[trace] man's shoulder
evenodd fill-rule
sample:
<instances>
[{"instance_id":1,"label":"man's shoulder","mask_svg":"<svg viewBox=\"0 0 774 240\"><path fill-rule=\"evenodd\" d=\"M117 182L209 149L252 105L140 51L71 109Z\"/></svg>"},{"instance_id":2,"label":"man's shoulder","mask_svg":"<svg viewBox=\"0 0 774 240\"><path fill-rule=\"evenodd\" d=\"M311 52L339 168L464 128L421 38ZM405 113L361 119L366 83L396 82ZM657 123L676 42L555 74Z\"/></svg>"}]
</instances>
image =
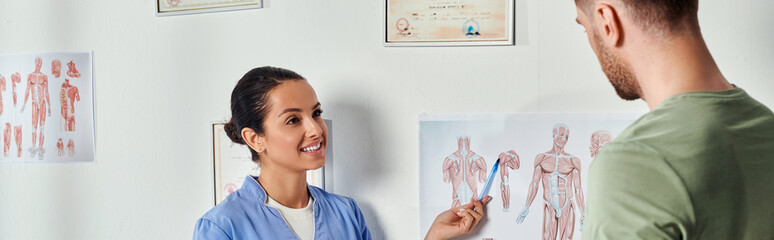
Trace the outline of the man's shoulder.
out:
<instances>
[{"instance_id":1,"label":"man's shoulder","mask_svg":"<svg viewBox=\"0 0 774 240\"><path fill-rule=\"evenodd\" d=\"M701 144L700 140L711 139L717 139L724 135L724 127L723 122L719 121L719 113L697 102L685 101L678 104L670 103L665 106L661 106L644 115L624 130L612 143L620 143L648 147L660 153L668 155L670 151L664 150L678 147L682 148L694 144Z\"/></svg>"},{"instance_id":2,"label":"man's shoulder","mask_svg":"<svg viewBox=\"0 0 774 240\"><path fill-rule=\"evenodd\" d=\"M654 147L637 140L626 140L624 141L613 141L604 146L593 161L592 166L596 164L605 164L613 162L629 162L652 161L662 161L663 163L664 156Z\"/></svg>"},{"instance_id":3,"label":"man's shoulder","mask_svg":"<svg viewBox=\"0 0 774 240\"><path fill-rule=\"evenodd\" d=\"M635 144L647 146L655 150L666 157L670 161L681 158L689 158L693 156L711 154L715 152L725 152L731 150L734 139L729 136L745 135L741 131L774 131L774 115L769 109L739 90L737 94L730 97L717 97L713 95L700 93L679 95L665 101L654 110L644 115L623 131L613 142Z\"/></svg>"}]
</instances>

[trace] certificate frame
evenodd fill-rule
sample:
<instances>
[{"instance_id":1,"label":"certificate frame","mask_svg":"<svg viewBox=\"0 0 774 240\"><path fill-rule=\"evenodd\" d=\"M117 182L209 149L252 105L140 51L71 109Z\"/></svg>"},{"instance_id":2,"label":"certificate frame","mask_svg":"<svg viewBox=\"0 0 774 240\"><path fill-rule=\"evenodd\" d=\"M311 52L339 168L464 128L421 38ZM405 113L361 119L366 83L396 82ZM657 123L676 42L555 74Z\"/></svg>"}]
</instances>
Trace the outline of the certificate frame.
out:
<instances>
[{"instance_id":1,"label":"certificate frame","mask_svg":"<svg viewBox=\"0 0 774 240\"><path fill-rule=\"evenodd\" d=\"M229 11L263 8L263 0L156 0L156 16L170 16L194 14Z\"/></svg>"},{"instance_id":2,"label":"certificate frame","mask_svg":"<svg viewBox=\"0 0 774 240\"><path fill-rule=\"evenodd\" d=\"M444 1L422 0L385 0L383 32L384 47L442 46L503 46L515 44L515 0L500 0L508 6L493 12L489 12L490 16L497 16L504 15L505 26L497 31L504 31L504 35L494 38L484 37L488 34L479 34L480 25L476 20L481 19L483 15L465 15L465 11L478 11L474 8L459 11L457 16L452 9L428 10L438 6L429 6L431 5L446 4L450 7L464 8L466 2L470 2L474 0L456 0ZM430 22L430 16L435 16L435 13L439 13L438 18L442 14L452 14L454 18L463 18L468 20L455 19L435 21L443 24L434 25L430 23L424 23L419 32L429 32L438 31L442 28L446 32L438 35L449 35L448 31L450 24L459 24L459 31L459 36L455 38L426 37L407 37L401 39L400 35L406 36L410 35L413 28L409 22L413 20ZM400 6L410 4L397 4L391 7L391 2L402 1L423 2L429 5L426 9L411 10L407 8L401 10ZM466 28L475 30L475 34L463 34ZM401 12L393 17L390 12ZM484 8L478 10L487 12Z\"/></svg>"},{"instance_id":3,"label":"certificate frame","mask_svg":"<svg viewBox=\"0 0 774 240\"><path fill-rule=\"evenodd\" d=\"M225 122L213 121L210 125L212 160L214 203L216 205L223 201L229 194L241 187L242 181L247 175L256 176L260 175L260 167L253 162L251 154L247 146L233 143L227 136L224 129ZM326 181L325 177L328 164L333 157L331 148L332 148L330 133L326 150L326 166L313 170L307 171L307 182L311 185L318 187L322 189L326 189ZM325 119L326 124L331 125L332 121Z\"/></svg>"}]
</instances>

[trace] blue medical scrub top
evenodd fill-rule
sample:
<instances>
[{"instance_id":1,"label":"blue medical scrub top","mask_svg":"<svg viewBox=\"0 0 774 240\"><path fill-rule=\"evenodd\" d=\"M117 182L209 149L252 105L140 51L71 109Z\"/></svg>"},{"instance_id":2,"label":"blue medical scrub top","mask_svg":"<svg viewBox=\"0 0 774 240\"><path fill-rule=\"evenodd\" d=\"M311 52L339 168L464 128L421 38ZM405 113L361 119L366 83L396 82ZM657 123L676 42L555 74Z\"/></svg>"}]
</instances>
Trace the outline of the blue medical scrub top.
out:
<instances>
[{"instance_id":1,"label":"blue medical scrub top","mask_svg":"<svg viewBox=\"0 0 774 240\"><path fill-rule=\"evenodd\" d=\"M231 194L222 202L210 210L199 219L196 224L193 237L194 240L214 240L227 239L231 240L252 239L298 239L296 235L286 222L278 210L265 204L267 195L265 191L257 181L255 177L247 176L241 188ZM372 239L361 211L353 199L329 193L319 188L312 186L308 186L309 191L314 199L315 235L314 239L351 239L368 240Z\"/></svg>"}]
</instances>

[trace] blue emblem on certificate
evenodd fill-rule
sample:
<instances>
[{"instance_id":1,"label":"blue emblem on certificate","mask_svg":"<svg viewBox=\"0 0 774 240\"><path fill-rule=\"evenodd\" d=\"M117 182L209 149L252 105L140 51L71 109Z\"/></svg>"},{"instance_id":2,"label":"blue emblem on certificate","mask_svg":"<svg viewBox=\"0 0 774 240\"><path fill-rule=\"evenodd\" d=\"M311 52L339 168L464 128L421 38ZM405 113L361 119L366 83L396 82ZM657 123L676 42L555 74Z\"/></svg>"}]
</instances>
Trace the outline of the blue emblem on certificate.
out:
<instances>
[{"instance_id":1,"label":"blue emblem on certificate","mask_svg":"<svg viewBox=\"0 0 774 240\"><path fill-rule=\"evenodd\" d=\"M466 37L473 38L481 35L479 29L479 23L472 19L469 19L464 23L462 28L463 32L463 33Z\"/></svg>"}]
</instances>

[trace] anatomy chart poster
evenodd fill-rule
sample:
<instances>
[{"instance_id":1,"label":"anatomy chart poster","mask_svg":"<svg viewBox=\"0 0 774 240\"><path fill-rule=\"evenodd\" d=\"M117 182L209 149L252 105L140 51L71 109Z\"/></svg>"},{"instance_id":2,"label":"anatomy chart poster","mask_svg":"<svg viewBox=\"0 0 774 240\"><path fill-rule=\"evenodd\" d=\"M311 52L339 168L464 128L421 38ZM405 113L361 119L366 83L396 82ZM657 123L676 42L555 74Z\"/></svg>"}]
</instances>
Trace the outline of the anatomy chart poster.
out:
<instances>
[{"instance_id":1,"label":"anatomy chart poster","mask_svg":"<svg viewBox=\"0 0 774 240\"><path fill-rule=\"evenodd\" d=\"M94 162L95 154L94 129L92 57L91 52L56 52L25 54L0 55L0 130L3 149L0 155L0 162L51 163L82 162Z\"/></svg>"},{"instance_id":2,"label":"anatomy chart poster","mask_svg":"<svg viewBox=\"0 0 774 240\"><path fill-rule=\"evenodd\" d=\"M432 115L422 114L420 118L419 198L421 234L426 232L437 214L452 207L469 203L472 196L478 199L494 163L500 158L499 169L494 173L488 195L493 197L487 208L488 218L466 239L530 239L534 240L555 239L581 239L581 220L585 212L585 193L587 172L597 152L642 114L480 114Z\"/></svg>"}]
</instances>

